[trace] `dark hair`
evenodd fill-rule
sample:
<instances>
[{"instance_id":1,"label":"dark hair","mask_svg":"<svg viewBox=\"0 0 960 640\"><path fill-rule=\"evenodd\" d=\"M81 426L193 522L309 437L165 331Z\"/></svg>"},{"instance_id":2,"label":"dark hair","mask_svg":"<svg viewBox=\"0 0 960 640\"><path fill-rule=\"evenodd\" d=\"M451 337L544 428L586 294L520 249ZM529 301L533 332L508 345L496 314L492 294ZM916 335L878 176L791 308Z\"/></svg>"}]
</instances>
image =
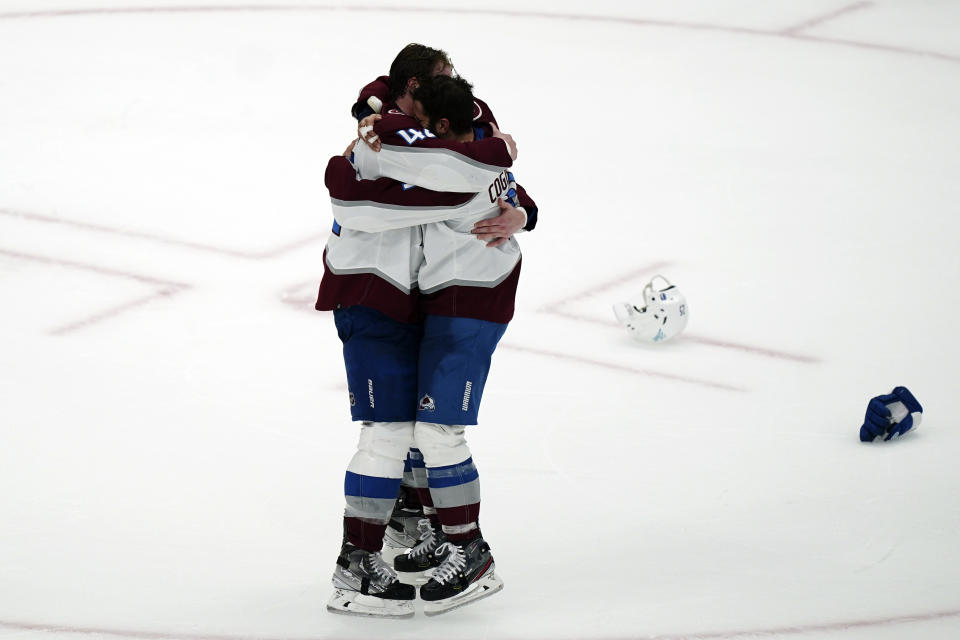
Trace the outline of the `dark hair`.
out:
<instances>
[{"instance_id":1,"label":"dark hair","mask_svg":"<svg viewBox=\"0 0 960 640\"><path fill-rule=\"evenodd\" d=\"M415 43L411 43L402 49L398 54L391 65L389 75L389 84L392 98L397 99L405 94L409 78L417 78L421 83L432 77L437 66L441 63L445 66L453 66L447 52Z\"/></svg>"},{"instance_id":2,"label":"dark hair","mask_svg":"<svg viewBox=\"0 0 960 640\"><path fill-rule=\"evenodd\" d=\"M435 123L444 117L449 121L452 132L456 134L463 134L472 129L474 113L474 98L471 84L461 77L437 76L421 84L413 93L413 98L422 104L423 110L430 123L430 129L435 131Z\"/></svg>"}]
</instances>

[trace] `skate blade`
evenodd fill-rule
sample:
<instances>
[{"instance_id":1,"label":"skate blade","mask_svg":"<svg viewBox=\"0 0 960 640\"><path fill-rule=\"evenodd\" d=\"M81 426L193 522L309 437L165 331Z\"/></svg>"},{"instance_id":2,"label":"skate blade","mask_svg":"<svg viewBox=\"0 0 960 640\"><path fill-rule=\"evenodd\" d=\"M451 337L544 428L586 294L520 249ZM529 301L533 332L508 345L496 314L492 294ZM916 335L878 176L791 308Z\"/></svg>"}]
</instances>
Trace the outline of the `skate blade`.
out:
<instances>
[{"instance_id":1,"label":"skate blade","mask_svg":"<svg viewBox=\"0 0 960 640\"><path fill-rule=\"evenodd\" d=\"M414 617L415 612L412 600L390 600L366 595L353 591L341 589L335 589L327 604L327 610L335 614L358 616L399 619Z\"/></svg>"},{"instance_id":2,"label":"skate blade","mask_svg":"<svg viewBox=\"0 0 960 640\"><path fill-rule=\"evenodd\" d=\"M473 603L496 593L503 589L504 583L497 575L491 573L483 577L475 583L465 592L442 601L424 602L424 613L428 616L436 616Z\"/></svg>"}]
</instances>

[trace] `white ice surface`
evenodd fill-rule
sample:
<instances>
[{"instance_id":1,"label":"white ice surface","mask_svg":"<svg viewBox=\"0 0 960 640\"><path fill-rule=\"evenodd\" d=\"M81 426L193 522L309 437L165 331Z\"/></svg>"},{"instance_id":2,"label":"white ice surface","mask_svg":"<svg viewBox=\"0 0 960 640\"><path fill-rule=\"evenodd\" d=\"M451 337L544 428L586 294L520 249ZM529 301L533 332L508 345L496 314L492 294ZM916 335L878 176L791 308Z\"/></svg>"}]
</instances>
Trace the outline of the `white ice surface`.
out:
<instances>
[{"instance_id":1,"label":"white ice surface","mask_svg":"<svg viewBox=\"0 0 960 640\"><path fill-rule=\"evenodd\" d=\"M960 5L944 1L505 2L400 4L345 5L123 0L3 0L0 14L0 639L233 640L399 638L673 640L755 637L848 640L960 638L960 423L956 416L960 250ZM410 40L445 48L521 146L516 173L542 207L538 230L521 238L525 257L517 315L495 357L479 425L469 435L483 483L483 527L507 586L502 594L444 617L390 622L332 616L323 609L341 529L343 470L355 446L338 343L330 315L311 311L330 219L322 169L353 137L350 100ZM690 326L678 341L645 349L614 325L610 303L637 297L645 279L660 271L682 287L691 305ZM922 428L897 442L864 446L856 437L868 398L906 384L926 407Z\"/></svg>"}]
</instances>

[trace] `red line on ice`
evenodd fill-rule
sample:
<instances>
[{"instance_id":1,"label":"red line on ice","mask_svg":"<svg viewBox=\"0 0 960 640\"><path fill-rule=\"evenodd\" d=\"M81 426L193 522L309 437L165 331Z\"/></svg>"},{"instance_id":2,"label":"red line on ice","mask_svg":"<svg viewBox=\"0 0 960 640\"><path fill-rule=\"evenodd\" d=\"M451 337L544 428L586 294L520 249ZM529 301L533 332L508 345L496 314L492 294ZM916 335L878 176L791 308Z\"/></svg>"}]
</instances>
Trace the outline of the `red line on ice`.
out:
<instances>
[{"instance_id":1,"label":"red line on ice","mask_svg":"<svg viewBox=\"0 0 960 640\"><path fill-rule=\"evenodd\" d=\"M645 369L589 358L572 354L517 345L508 343L501 343L500 348L576 362L613 370L639 374L708 387L728 391L743 392L748 390L743 388L715 381L668 373L660 371Z\"/></svg>"},{"instance_id":2,"label":"red line on ice","mask_svg":"<svg viewBox=\"0 0 960 640\"><path fill-rule=\"evenodd\" d=\"M941 620L960 617L960 608L941 611L867 619L840 621L827 623L706 632L698 632L624 636L606 636L595 640L734 640L738 638L790 636L829 632L841 632L858 629L886 627ZM28 631L85 635L103 635L142 640L331 640L330 636L269 636L151 631L147 630L88 627L9 620L0 620L0 628Z\"/></svg>"},{"instance_id":3,"label":"red line on ice","mask_svg":"<svg viewBox=\"0 0 960 640\"><path fill-rule=\"evenodd\" d=\"M960 62L960 55L943 52L854 40L807 36L791 32L705 23L612 16L554 13L531 11L518 11L503 9L468 9L429 7L339 6L302 4L271 5L136 7L97 8L85 9L55 9L44 11L12 12L0 13L0 19L22 19L134 14L176 13L305 12L417 13L468 15L485 15L497 17L529 18L586 22L721 32L754 36L786 38L839 46L868 49L913 56L931 57L952 62Z\"/></svg>"},{"instance_id":4,"label":"red line on ice","mask_svg":"<svg viewBox=\"0 0 960 640\"><path fill-rule=\"evenodd\" d=\"M685 332L674 341L694 342L710 346L741 351L752 354L776 359L780 359L812 364L819 363L821 359L811 356L791 353L758 346L739 343L693 334ZM569 319L613 328L618 327L613 320L608 321L561 310L543 310L547 313Z\"/></svg>"},{"instance_id":5,"label":"red line on ice","mask_svg":"<svg viewBox=\"0 0 960 640\"><path fill-rule=\"evenodd\" d=\"M659 261L623 274L605 282L592 285L588 288L568 295L558 300L543 305L539 310L543 312L552 313L557 308L584 298L591 297L616 287L638 279L642 276L652 276L659 270L672 264L667 261Z\"/></svg>"},{"instance_id":6,"label":"red line on ice","mask_svg":"<svg viewBox=\"0 0 960 640\"><path fill-rule=\"evenodd\" d=\"M104 267L86 263L32 254L0 248L0 254L16 258L93 272L104 275L128 278L149 284L167 287L171 286L187 288L187 285L143 275L132 272Z\"/></svg>"},{"instance_id":7,"label":"red line on ice","mask_svg":"<svg viewBox=\"0 0 960 640\"><path fill-rule=\"evenodd\" d=\"M178 286L159 289L152 293L109 308L81 319L54 328L47 331L52 335L64 335L117 316L124 312L149 303L164 297L169 297L181 291L183 287Z\"/></svg>"},{"instance_id":8,"label":"red line on ice","mask_svg":"<svg viewBox=\"0 0 960 640\"><path fill-rule=\"evenodd\" d=\"M785 35L794 35L800 31L819 26L842 15L861 10L874 6L873 2L859 2L854 4L846 6L821 16L815 17L793 26L786 28L780 32Z\"/></svg>"},{"instance_id":9,"label":"red line on ice","mask_svg":"<svg viewBox=\"0 0 960 640\"><path fill-rule=\"evenodd\" d=\"M63 335L92 325L101 321L115 317L126 311L165 297L169 297L190 287L186 284L163 280L127 271L112 269L90 264L7 250L0 248L0 254L13 258L42 263L114 277L120 277L133 280L150 285L153 289L152 293L139 297L49 330L48 333L55 335Z\"/></svg>"},{"instance_id":10,"label":"red line on ice","mask_svg":"<svg viewBox=\"0 0 960 640\"><path fill-rule=\"evenodd\" d=\"M326 238L326 234L314 234L308 237L292 241L274 248L261 251L251 251L237 250L173 238L151 233L76 220L49 215L9 209L0 209L0 214L36 222L61 225L85 230L131 238L143 239L164 244L178 246L200 251L254 260L273 258L316 242L319 242Z\"/></svg>"},{"instance_id":11,"label":"red line on ice","mask_svg":"<svg viewBox=\"0 0 960 640\"><path fill-rule=\"evenodd\" d=\"M606 321L593 317L579 314L566 310L564 306L584 299L594 297L600 293L639 279L643 276L651 277L660 270L671 265L669 261L658 261L616 277L608 281L594 285L589 288L569 295L559 300L542 305L537 311L578 321L612 327L616 324L612 321ZM736 350L760 356L806 363L819 363L819 359L815 357L724 340L684 333L678 340L695 342L709 346Z\"/></svg>"},{"instance_id":12,"label":"red line on ice","mask_svg":"<svg viewBox=\"0 0 960 640\"><path fill-rule=\"evenodd\" d=\"M651 638L634 638L629 640L732 640L738 638L788 636L837 631L841 632L857 629L883 627L960 617L960 609L952 610L869 619L803 625L697 633L656 635Z\"/></svg>"}]
</instances>

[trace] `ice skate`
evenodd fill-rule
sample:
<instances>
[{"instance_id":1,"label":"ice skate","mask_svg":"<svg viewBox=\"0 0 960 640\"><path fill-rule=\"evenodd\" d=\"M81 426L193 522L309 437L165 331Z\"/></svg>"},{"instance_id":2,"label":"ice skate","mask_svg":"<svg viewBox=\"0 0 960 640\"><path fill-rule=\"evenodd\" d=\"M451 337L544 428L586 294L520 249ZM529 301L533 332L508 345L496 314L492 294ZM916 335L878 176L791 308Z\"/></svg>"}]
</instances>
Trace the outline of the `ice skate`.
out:
<instances>
[{"instance_id":1,"label":"ice skate","mask_svg":"<svg viewBox=\"0 0 960 640\"><path fill-rule=\"evenodd\" d=\"M422 507L408 504L402 492L396 503L384 536L384 544L390 547L401 551L410 549L417 544L420 533L418 527L418 522L425 517Z\"/></svg>"},{"instance_id":2,"label":"ice skate","mask_svg":"<svg viewBox=\"0 0 960 640\"><path fill-rule=\"evenodd\" d=\"M341 550L332 579L334 591L326 606L329 611L340 614L392 618L408 618L414 615L413 601L416 595L415 588L411 585L401 583L394 572L382 558L380 552L370 552L346 543Z\"/></svg>"},{"instance_id":3,"label":"ice skate","mask_svg":"<svg viewBox=\"0 0 960 640\"><path fill-rule=\"evenodd\" d=\"M425 601L424 611L427 616L438 615L459 607L469 604L498 592L503 588L503 582L495 573L495 564L488 545L480 536L472 540L461 543L446 542L438 547L436 553L446 553L445 559L442 564L434 570L431 579L420 588L420 597Z\"/></svg>"},{"instance_id":4,"label":"ice skate","mask_svg":"<svg viewBox=\"0 0 960 640\"><path fill-rule=\"evenodd\" d=\"M437 551L447 540L446 535L441 531L435 531L429 519L423 518L418 523L419 536L417 544L406 553L394 558L394 569L399 572L410 573L427 571L440 566L448 553L447 548L438 555Z\"/></svg>"}]
</instances>

